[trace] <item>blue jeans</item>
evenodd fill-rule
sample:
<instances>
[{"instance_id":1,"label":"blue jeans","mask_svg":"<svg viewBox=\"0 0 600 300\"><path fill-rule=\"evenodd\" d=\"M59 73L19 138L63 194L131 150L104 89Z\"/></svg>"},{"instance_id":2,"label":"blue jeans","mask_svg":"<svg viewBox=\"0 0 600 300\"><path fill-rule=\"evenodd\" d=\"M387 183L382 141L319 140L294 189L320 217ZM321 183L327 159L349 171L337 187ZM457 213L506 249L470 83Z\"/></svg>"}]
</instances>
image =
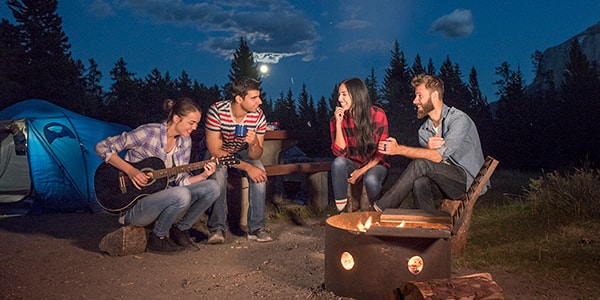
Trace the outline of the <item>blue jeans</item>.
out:
<instances>
[{"instance_id":1,"label":"blue jeans","mask_svg":"<svg viewBox=\"0 0 600 300\"><path fill-rule=\"evenodd\" d=\"M412 192L414 200L414 208L426 210L436 210L436 200L441 200L442 198L457 199L461 198L466 191L466 173L461 167L444 163L437 163L424 159L415 159L410 163L390 189L375 203L379 209L392 208L398 208L407 196Z\"/></svg>"},{"instance_id":2,"label":"blue jeans","mask_svg":"<svg viewBox=\"0 0 600 300\"><path fill-rule=\"evenodd\" d=\"M219 195L219 187L216 181L212 180L207 180L184 186L178 186L169 188L144 197L135 203L124 215L126 224L130 224L140 226L146 226L156 221L153 232L156 236L163 237L167 235L170 229L181 214L185 212L185 214L178 222L175 226L181 230L188 230L197 222L199 218L215 201Z\"/></svg>"},{"instance_id":3,"label":"blue jeans","mask_svg":"<svg viewBox=\"0 0 600 300\"><path fill-rule=\"evenodd\" d=\"M331 168L332 186L335 200L347 199L348 195L347 196L348 178L351 173L358 168L354 162L344 157L337 157L333 160ZM382 165L376 165L368 170L363 176L362 178L370 203L372 203L379 198L383 187L383 182L387 175L388 168Z\"/></svg>"},{"instance_id":4,"label":"blue jeans","mask_svg":"<svg viewBox=\"0 0 600 300\"><path fill-rule=\"evenodd\" d=\"M227 225L227 180L229 171L238 176L247 177L247 173L234 168L228 168L227 166L219 165L215 173L210 178L215 180L220 187L220 194L210 210L207 226L211 233L219 230L226 231ZM248 212L248 218L247 223L249 232L265 227L265 209L266 187L266 182L258 183L253 182L250 178L247 178L249 184L248 199L249 203ZM242 151L238 153L241 160L253 165L264 170L265 168L260 160L251 160L248 158L247 151ZM205 159L209 159L211 155L207 152Z\"/></svg>"}]
</instances>

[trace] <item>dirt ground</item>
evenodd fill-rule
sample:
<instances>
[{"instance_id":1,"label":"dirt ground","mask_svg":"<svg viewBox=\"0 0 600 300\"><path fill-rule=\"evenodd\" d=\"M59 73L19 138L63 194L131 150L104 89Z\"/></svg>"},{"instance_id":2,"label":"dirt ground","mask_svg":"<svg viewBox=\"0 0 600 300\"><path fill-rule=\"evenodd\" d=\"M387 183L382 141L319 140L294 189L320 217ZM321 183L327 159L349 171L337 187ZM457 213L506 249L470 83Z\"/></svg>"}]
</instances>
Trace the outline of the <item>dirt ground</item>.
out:
<instances>
[{"instance_id":1,"label":"dirt ground","mask_svg":"<svg viewBox=\"0 0 600 300\"><path fill-rule=\"evenodd\" d=\"M100 251L98 245L103 236L119 227L116 217L103 213L75 213L71 214L50 214L34 216L0 217L0 298L5 299L243 299L347 299L335 295L324 288L324 244L325 226L324 219L311 219L302 225L280 220L268 220L268 226L275 240L271 243L258 243L249 241L243 236L228 234L225 244L219 245L206 245L206 236L199 231L194 231L194 236L199 239L199 251L188 251L174 255L147 253L118 257L112 257ZM502 270L453 270L453 276L485 272L491 273L494 279L504 290L506 299L572 299L577 290L546 279L526 274L512 274Z\"/></svg>"}]
</instances>

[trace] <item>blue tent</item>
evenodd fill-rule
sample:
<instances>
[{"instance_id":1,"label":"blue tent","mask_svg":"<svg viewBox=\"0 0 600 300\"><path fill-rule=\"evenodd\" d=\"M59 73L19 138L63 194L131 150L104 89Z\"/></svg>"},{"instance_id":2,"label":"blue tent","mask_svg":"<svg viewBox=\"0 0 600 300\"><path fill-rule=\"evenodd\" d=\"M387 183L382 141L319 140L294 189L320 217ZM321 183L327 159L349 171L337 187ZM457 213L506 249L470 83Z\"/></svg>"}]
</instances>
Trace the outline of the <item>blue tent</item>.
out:
<instances>
[{"instance_id":1,"label":"blue tent","mask_svg":"<svg viewBox=\"0 0 600 300\"><path fill-rule=\"evenodd\" d=\"M75 113L43 100L24 100L0 111L0 138L2 142L0 149L0 207L27 202L33 211L39 212L48 210L62 212L87 211L96 211L99 207L96 202L94 188L94 172L101 162L93 149L96 143L108 136L116 135L129 130L127 126L98 120Z\"/></svg>"}]
</instances>

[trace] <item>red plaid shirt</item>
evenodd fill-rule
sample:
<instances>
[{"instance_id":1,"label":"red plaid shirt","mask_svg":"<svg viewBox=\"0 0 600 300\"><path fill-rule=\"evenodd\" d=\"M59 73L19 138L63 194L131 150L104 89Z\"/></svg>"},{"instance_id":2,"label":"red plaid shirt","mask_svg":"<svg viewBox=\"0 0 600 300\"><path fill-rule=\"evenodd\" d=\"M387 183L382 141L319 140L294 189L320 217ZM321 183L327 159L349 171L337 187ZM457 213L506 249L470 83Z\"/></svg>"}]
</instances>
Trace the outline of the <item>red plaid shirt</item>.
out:
<instances>
[{"instance_id":1,"label":"red plaid shirt","mask_svg":"<svg viewBox=\"0 0 600 300\"><path fill-rule=\"evenodd\" d=\"M346 115L342 121L342 130L346 144L346 148L341 148L335 144L335 136L336 132L335 127L335 117L332 118L330 122L330 130L332 142L331 147L332 151L335 156L340 156L345 157L353 161L360 168L374 158L378 158L383 166L390 167L389 163L385 160L385 156L376 151L370 157L365 157L358 155L349 155L348 149L356 150L357 144L357 140L356 133L354 129L355 125L353 119ZM383 109L373 105L371 109L372 119L373 137L374 149L376 150L379 142L388 138L388 124L387 117Z\"/></svg>"}]
</instances>

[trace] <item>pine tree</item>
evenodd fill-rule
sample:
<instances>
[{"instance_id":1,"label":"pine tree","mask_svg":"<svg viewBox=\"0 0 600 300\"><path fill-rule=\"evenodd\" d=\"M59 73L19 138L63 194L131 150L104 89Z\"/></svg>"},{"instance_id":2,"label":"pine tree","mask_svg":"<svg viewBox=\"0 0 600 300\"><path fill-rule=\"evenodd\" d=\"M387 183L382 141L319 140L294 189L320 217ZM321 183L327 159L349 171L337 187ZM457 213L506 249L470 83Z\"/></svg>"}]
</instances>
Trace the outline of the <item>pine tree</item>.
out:
<instances>
[{"instance_id":1,"label":"pine tree","mask_svg":"<svg viewBox=\"0 0 600 300\"><path fill-rule=\"evenodd\" d=\"M492 115L487 101L487 97L483 96L480 90L477 77L477 72L474 66L472 67L469 76L468 88L470 93L470 102L469 107L466 113L473 119L477 127L484 153L492 152L494 148L495 138L494 127Z\"/></svg>"},{"instance_id":2,"label":"pine tree","mask_svg":"<svg viewBox=\"0 0 600 300\"><path fill-rule=\"evenodd\" d=\"M224 97L227 99L231 98L230 85L235 81L240 78L245 77L250 77L262 82L255 62L253 53L250 49L246 41L241 37L239 46L236 50L231 64L231 69L228 76L229 82L223 87ZM264 95L262 95L264 99Z\"/></svg>"},{"instance_id":3,"label":"pine tree","mask_svg":"<svg viewBox=\"0 0 600 300\"><path fill-rule=\"evenodd\" d=\"M26 67L25 60L25 52L20 42L19 31L17 27L10 24L6 19L2 19L0 26L0 111L4 108L27 98L25 88L22 83L26 81L26 75L24 71Z\"/></svg>"},{"instance_id":4,"label":"pine tree","mask_svg":"<svg viewBox=\"0 0 600 300\"><path fill-rule=\"evenodd\" d=\"M103 115L105 96L101 83L102 77L102 72L98 70L98 66L94 59L89 59L89 67L85 70L85 74L83 78L86 94L84 100L82 111L83 114L89 116L96 118L100 118L104 117Z\"/></svg>"},{"instance_id":5,"label":"pine tree","mask_svg":"<svg viewBox=\"0 0 600 300\"><path fill-rule=\"evenodd\" d=\"M435 67L431 58L428 61L427 67L426 74L431 75L435 75L437 72Z\"/></svg>"},{"instance_id":6,"label":"pine tree","mask_svg":"<svg viewBox=\"0 0 600 300\"><path fill-rule=\"evenodd\" d=\"M411 74L411 78L421 74L425 74L426 73L424 68L422 64L420 55L417 54L413 63L410 74Z\"/></svg>"},{"instance_id":7,"label":"pine tree","mask_svg":"<svg viewBox=\"0 0 600 300\"><path fill-rule=\"evenodd\" d=\"M338 84L335 84L332 89L331 95L329 99L329 107L330 111L334 111L336 107L340 105L338 101L338 96L339 98L338 91Z\"/></svg>"},{"instance_id":8,"label":"pine tree","mask_svg":"<svg viewBox=\"0 0 600 300\"><path fill-rule=\"evenodd\" d=\"M312 124L316 122L316 111L314 106L314 102L307 92L305 83L302 86L301 92L298 98L299 126L300 127L296 127L296 130L307 130L312 128Z\"/></svg>"},{"instance_id":9,"label":"pine tree","mask_svg":"<svg viewBox=\"0 0 600 300\"><path fill-rule=\"evenodd\" d=\"M440 68L439 78L444 82L444 91L443 102L449 106L454 106L459 109L467 112L470 104L470 94L468 89L461 79L462 75L458 65L453 65L448 55Z\"/></svg>"},{"instance_id":10,"label":"pine tree","mask_svg":"<svg viewBox=\"0 0 600 300\"><path fill-rule=\"evenodd\" d=\"M191 79L185 70L181 72L181 74L175 81L175 88L178 92L177 98L186 97L192 97L192 84L193 84ZM201 100L202 99L193 99L196 101L200 104Z\"/></svg>"},{"instance_id":11,"label":"pine tree","mask_svg":"<svg viewBox=\"0 0 600 300\"><path fill-rule=\"evenodd\" d=\"M298 128L300 122L295 103L291 89L289 89L287 94L284 98L283 92L281 93L279 98L276 100L274 109L273 110L273 117L272 121L276 121L280 123L281 129L292 130Z\"/></svg>"},{"instance_id":12,"label":"pine tree","mask_svg":"<svg viewBox=\"0 0 600 300\"><path fill-rule=\"evenodd\" d=\"M371 70L370 75L366 78L365 78L364 82L368 90L369 96L371 100L372 104L382 107L383 106L381 102L381 97L379 93L379 85L375 76L374 70L372 67Z\"/></svg>"},{"instance_id":13,"label":"pine tree","mask_svg":"<svg viewBox=\"0 0 600 300\"><path fill-rule=\"evenodd\" d=\"M71 109L79 107L84 92L84 88L79 80L82 76L76 62L71 58L70 45L66 36L62 29L62 20L56 12L58 0L8 0L7 3L18 25L19 37L25 53L23 66L27 80L22 82L27 98L39 98L48 100L66 108Z\"/></svg>"},{"instance_id":14,"label":"pine tree","mask_svg":"<svg viewBox=\"0 0 600 300\"><path fill-rule=\"evenodd\" d=\"M560 105L561 117L561 121L565 120L570 123L567 127L563 124L560 128L561 135L559 139L561 142L563 151L562 155L565 162L578 163L588 159L595 163L600 163L600 148L596 139L590 136L590 129L596 127L598 118L597 115L600 110L600 81L598 77L598 72L595 65L591 63L583 52L577 39L572 39L569 49L569 57L565 67L565 77L561 87L561 93L562 101Z\"/></svg>"},{"instance_id":15,"label":"pine tree","mask_svg":"<svg viewBox=\"0 0 600 300\"><path fill-rule=\"evenodd\" d=\"M316 117L317 121L314 127L318 134L316 144L318 145L316 149L320 149L316 154L317 156L322 157L329 157L333 156L330 145L331 145L331 141L329 123L331 117L333 113L328 107L325 97L322 96L317 104L317 113Z\"/></svg>"},{"instance_id":16,"label":"pine tree","mask_svg":"<svg viewBox=\"0 0 600 300\"><path fill-rule=\"evenodd\" d=\"M127 64L123 58L119 58L110 72L111 78L113 82L110 87L110 91L107 98L107 104L108 120L134 127L141 125L144 118L141 114L145 114L140 107L141 100L139 98L141 90L141 83L139 79L134 78L135 73L130 72L127 68Z\"/></svg>"},{"instance_id":17,"label":"pine tree","mask_svg":"<svg viewBox=\"0 0 600 300\"><path fill-rule=\"evenodd\" d=\"M487 98L483 96L479 87L477 76L477 70L473 66L469 75L469 82L467 86L470 93L469 102L468 106L465 112L471 116L475 120L484 119L489 116L489 111L488 107Z\"/></svg>"},{"instance_id":18,"label":"pine tree","mask_svg":"<svg viewBox=\"0 0 600 300\"><path fill-rule=\"evenodd\" d=\"M176 99L177 97L176 82L171 77L169 72L166 72L164 77L158 69L154 68L151 71L142 82L143 89L140 98L145 100L141 104L140 102L141 107L146 113L142 123L157 122L161 121L166 117L163 107L164 102L168 99Z\"/></svg>"},{"instance_id":19,"label":"pine tree","mask_svg":"<svg viewBox=\"0 0 600 300\"><path fill-rule=\"evenodd\" d=\"M410 84L411 78L404 54L399 48L398 42L395 41L389 66L386 70L382 88L382 94L384 109L387 115L390 136L396 137L399 143L407 145L417 145L417 135L416 131L418 126L416 122L415 111L412 102L413 90Z\"/></svg>"},{"instance_id":20,"label":"pine tree","mask_svg":"<svg viewBox=\"0 0 600 300\"><path fill-rule=\"evenodd\" d=\"M498 85L497 95L499 96L498 104L497 117L498 126L497 135L499 139L498 144L498 150L500 159L506 161L506 166L531 167L538 153L535 151L531 151L534 137L534 130L532 124L532 115L535 114L531 106L532 103L527 96L524 89L525 84L520 69L513 71L507 62L503 62L501 66L496 68L496 74L502 78L493 83Z\"/></svg>"}]
</instances>

